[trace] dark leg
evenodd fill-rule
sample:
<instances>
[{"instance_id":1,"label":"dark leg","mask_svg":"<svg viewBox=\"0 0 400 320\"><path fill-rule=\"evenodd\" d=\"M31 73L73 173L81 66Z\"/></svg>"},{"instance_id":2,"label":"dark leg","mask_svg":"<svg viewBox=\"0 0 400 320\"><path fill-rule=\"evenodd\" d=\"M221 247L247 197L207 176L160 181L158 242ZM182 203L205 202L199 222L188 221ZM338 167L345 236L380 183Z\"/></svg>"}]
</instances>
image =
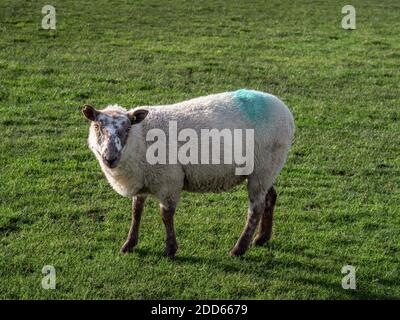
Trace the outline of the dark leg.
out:
<instances>
[{"instance_id":1,"label":"dark leg","mask_svg":"<svg viewBox=\"0 0 400 320\"><path fill-rule=\"evenodd\" d=\"M257 246L263 246L266 242L270 240L272 232L273 220L273 212L277 197L277 194L274 188L275 187L271 187L268 192L266 196L266 203L265 207L259 226L259 231L253 242L253 244Z\"/></svg>"},{"instance_id":2,"label":"dark leg","mask_svg":"<svg viewBox=\"0 0 400 320\"><path fill-rule=\"evenodd\" d=\"M234 247L230 252L230 256L239 256L245 253L248 248L255 230L258 224L264 209L264 200L260 201L251 201L247 219L246 225L239 239Z\"/></svg>"},{"instance_id":3,"label":"dark leg","mask_svg":"<svg viewBox=\"0 0 400 320\"><path fill-rule=\"evenodd\" d=\"M166 232L166 242L165 255L169 257L174 257L176 252L178 248L176 237L174 229L174 221L173 221L175 210L175 206L171 206L167 207L163 205L160 205L161 213L163 222L165 226Z\"/></svg>"},{"instance_id":4,"label":"dark leg","mask_svg":"<svg viewBox=\"0 0 400 320\"><path fill-rule=\"evenodd\" d=\"M133 198L132 209L132 220L130 228L127 239L123 246L122 245L121 252L123 253L130 252L136 245L138 241L138 234L141 217L143 210L146 197L144 196L136 196Z\"/></svg>"}]
</instances>

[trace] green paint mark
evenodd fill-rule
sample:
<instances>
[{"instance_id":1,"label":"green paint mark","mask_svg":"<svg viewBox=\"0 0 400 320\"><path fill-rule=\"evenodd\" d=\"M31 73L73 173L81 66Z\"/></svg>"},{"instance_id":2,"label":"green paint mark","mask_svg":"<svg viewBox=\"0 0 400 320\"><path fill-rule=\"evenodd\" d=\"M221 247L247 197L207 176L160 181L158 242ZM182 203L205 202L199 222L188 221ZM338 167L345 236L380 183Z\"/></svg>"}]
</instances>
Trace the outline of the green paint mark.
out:
<instances>
[{"instance_id":1,"label":"green paint mark","mask_svg":"<svg viewBox=\"0 0 400 320\"><path fill-rule=\"evenodd\" d=\"M266 120L267 116L268 109L269 95L264 94L264 93L252 90L241 89L233 93L234 97L242 113L245 114L248 119L254 122L258 122L261 121Z\"/></svg>"}]
</instances>

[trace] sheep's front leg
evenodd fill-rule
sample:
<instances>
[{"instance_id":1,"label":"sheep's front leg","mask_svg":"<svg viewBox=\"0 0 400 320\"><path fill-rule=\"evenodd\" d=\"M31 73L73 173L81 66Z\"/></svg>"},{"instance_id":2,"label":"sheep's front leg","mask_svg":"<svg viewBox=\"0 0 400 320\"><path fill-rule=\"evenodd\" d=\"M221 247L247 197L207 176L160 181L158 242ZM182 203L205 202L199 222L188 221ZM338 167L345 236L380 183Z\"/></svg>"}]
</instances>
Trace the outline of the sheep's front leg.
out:
<instances>
[{"instance_id":1,"label":"sheep's front leg","mask_svg":"<svg viewBox=\"0 0 400 320\"><path fill-rule=\"evenodd\" d=\"M264 200L251 200L248 214L247 219L246 225L241 235L233 249L229 252L231 256L239 256L244 254L248 248L256 228L259 222L264 210Z\"/></svg>"},{"instance_id":2,"label":"sheep's front leg","mask_svg":"<svg viewBox=\"0 0 400 320\"><path fill-rule=\"evenodd\" d=\"M138 195L140 196L136 196L133 198L132 209L132 219L130 228L127 239L123 246L122 245L121 252L123 253L130 252L136 245L138 241L138 236L139 228L141 217L143 210L146 197L147 196L142 196Z\"/></svg>"},{"instance_id":3,"label":"sheep's front leg","mask_svg":"<svg viewBox=\"0 0 400 320\"><path fill-rule=\"evenodd\" d=\"M177 206L171 205L165 206L162 204L160 204L160 208L163 222L165 226L166 232L166 242L165 255L169 257L174 257L176 252L178 248L174 227L174 220L173 222L175 211L175 207Z\"/></svg>"}]
</instances>

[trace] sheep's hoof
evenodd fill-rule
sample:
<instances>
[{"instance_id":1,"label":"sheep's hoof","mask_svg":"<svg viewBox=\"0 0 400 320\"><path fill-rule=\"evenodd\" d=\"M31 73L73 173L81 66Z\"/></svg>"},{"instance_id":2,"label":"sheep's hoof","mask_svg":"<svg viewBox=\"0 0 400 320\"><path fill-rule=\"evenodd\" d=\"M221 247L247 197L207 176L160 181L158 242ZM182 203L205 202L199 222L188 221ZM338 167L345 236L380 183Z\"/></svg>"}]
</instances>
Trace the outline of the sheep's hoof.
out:
<instances>
[{"instance_id":1,"label":"sheep's hoof","mask_svg":"<svg viewBox=\"0 0 400 320\"><path fill-rule=\"evenodd\" d=\"M248 249L242 246L235 246L230 252L230 256L233 257L237 257L243 255L246 251Z\"/></svg>"},{"instance_id":2,"label":"sheep's hoof","mask_svg":"<svg viewBox=\"0 0 400 320\"><path fill-rule=\"evenodd\" d=\"M268 237L265 235L257 235L254 239L253 241L253 245L256 246L263 246L268 241Z\"/></svg>"},{"instance_id":3,"label":"sheep's hoof","mask_svg":"<svg viewBox=\"0 0 400 320\"><path fill-rule=\"evenodd\" d=\"M136 246L137 242L138 241L126 241L122 247L121 247L120 251L121 253L125 253L132 252L134 247Z\"/></svg>"},{"instance_id":4,"label":"sheep's hoof","mask_svg":"<svg viewBox=\"0 0 400 320\"><path fill-rule=\"evenodd\" d=\"M177 244L169 244L171 245L167 245L164 252L164 256L171 258L174 258L178 248Z\"/></svg>"}]
</instances>

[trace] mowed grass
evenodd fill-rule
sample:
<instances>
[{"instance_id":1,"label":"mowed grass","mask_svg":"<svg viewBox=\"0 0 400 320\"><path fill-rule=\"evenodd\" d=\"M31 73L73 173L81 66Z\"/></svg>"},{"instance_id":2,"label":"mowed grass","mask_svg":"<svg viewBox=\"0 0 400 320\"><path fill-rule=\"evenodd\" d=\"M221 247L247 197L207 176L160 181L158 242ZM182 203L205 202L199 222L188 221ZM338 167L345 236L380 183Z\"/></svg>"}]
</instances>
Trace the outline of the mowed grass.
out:
<instances>
[{"instance_id":1,"label":"mowed grass","mask_svg":"<svg viewBox=\"0 0 400 320\"><path fill-rule=\"evenodd\" d=\"M399 121L400 4L395 1L352 1L357 13L357 29L349 32L341 28L343 1L132 1L102 0L87 2L51 0L46 2L1 0L0 10L0 298L12 299L373 299L400 298ZM272 93L287 103L296 118L296 138L288 160L276 183L278 194L273 239L267 247L250 249L244 257L235 259L227 255L244 226L247 207L246 189L244 185L224 194L184 194L176 215L176 230L180 248L174 261L162 256L165 235L156 200L150 198L145 209L138 247L132 254L122 255L118 251L125 239L130 223L130 199L120 197L109 186L87 146L88 123L82 118L81 109L86 102L101 107L115 102L126 107L172 103L193 97L248 87ZM43 30L41 8L45 4L56 6L57 30ZM56 267L57 285L55 290L41 289L42 268L45 264ZM356 266L356 290L344 290L341 286L343 265Z\"/></svg>"}]
</instances>

